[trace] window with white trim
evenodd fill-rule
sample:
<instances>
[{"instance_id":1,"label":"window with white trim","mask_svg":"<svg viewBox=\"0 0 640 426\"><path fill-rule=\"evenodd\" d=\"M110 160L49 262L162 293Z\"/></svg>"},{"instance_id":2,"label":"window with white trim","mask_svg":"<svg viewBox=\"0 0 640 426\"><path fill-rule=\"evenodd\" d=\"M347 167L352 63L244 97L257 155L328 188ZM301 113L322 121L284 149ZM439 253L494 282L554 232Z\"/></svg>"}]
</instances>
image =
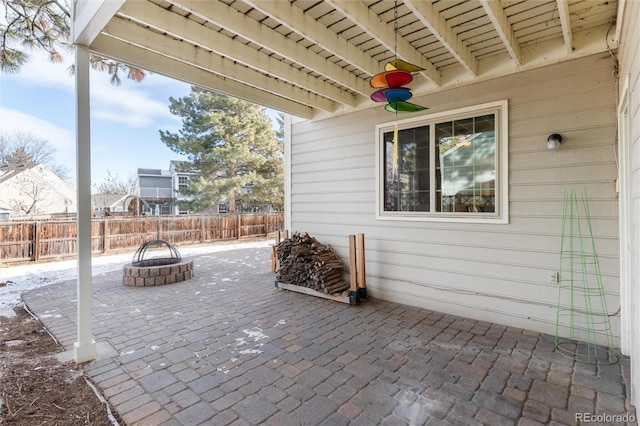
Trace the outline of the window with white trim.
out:
<instances>
[{"instance_id":1,"label":"window with white trim","mask_svg":"<svg viewBox=\"0 0 640 426\"><path fill-rule=\"evenodd\" d=\"M508 223L507 156L507 100L432 115L410 118L377 126L376 131L377 140L378 218L394 220L422 220Z\"/></svg>"},{"instance_id":2,"label":"window with white trim","mask_svg":"<svg viewBox=\"0 0 640 426\"><path fill-rule=\"evenodd\" d=\"M178 176L178 191L181 191L187 188L189 179L187 176Z\"/></svg>"}]
</instances>

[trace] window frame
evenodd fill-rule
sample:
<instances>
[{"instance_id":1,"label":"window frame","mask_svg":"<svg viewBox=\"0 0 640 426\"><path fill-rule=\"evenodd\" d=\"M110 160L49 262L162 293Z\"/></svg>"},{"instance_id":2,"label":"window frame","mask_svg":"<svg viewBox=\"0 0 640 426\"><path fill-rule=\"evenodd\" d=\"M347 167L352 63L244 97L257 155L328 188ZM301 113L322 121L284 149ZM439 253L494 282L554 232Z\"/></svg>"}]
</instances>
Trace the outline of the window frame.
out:
<instances>
[{"instance_id":1,"label":"window frame","mask_svg":"<svg viewBox=\"0 0 640 426\"><path fill-rule=\"evenodd\" d=\"M376 196L376 220L441 222L476 223L509 224L508 152L508 99L497 101L430 114L412 117L400 120L387 122L375 126ZM487 114L495 114L496 126L495 140L496 146L496 202L495 212L487 213L447 212L426 212L384 211L384 173L385 169L384 160L384 134L393 130L395 125L400 129L407 129L423 126L430 126L430 133L433 134L435 125L443 122L481 116ZM429 171L430 180L435 180L435 172L432 161ZM436 141L430 138L430 152L433 152Z\"/></svg>"},{"instance_id":2,"label":"window frame","mask_svg":"<svg viewBox=\"0 0 640 426\"><path fill-rule=\"evenodd\" d=\"M178 192L179 192L183 189L184 189L188 188L189 178L188 176L180 175L181 176L177 176L178 180ZM184 183L181 182L181 180L184 180Z\"/></svg>"}]
</instances>

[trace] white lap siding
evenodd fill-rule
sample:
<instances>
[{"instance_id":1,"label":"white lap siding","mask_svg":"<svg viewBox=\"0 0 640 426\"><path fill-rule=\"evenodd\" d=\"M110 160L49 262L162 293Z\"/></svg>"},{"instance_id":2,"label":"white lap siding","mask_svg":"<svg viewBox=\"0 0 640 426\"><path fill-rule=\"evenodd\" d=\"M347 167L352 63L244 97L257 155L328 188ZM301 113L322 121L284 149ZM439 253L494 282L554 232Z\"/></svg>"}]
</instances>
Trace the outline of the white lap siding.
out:
<instances>
[{"instance_id":1,"label":"white lap siding","mask_svg":"<svg viewBox=\"0 0 640 426\"><path fill-rule=\"evenodd\" d=\"M320 242L331 244L348 264L347 234L365 233L366 240L367 289L371 296L457 315L555 334L557 285L549 282L549 274L559 270L564 191L569 188L586 189L590 199L591 218L609 312L615 312L619 306L618 225L618 203L616 191L616 80L613 74L614 62L608 54L589 57L416 98L415 103L429 107L427 114L508 99L509 189L510 212L508 224L395 221L376 220L375 125L395 120L393 115L373 102L371 109L334 118L293 124L291 136L291 230L313 234ZM561 133L564 139L560 150L546 151L546 139L550 133ZM617 340L619 332L619 316L613 316L612 324Z\"/></svg>"}]
</instances>

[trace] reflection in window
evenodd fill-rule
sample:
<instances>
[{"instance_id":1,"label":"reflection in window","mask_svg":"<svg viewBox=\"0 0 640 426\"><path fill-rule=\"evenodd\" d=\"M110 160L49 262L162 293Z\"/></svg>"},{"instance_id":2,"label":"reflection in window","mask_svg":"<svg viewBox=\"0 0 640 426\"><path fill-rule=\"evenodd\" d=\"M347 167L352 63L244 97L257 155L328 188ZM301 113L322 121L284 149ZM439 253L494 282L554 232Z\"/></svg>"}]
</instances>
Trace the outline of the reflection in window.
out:
<instances>
[{"instance_id":1,"label":"reflection in window","mask_svg":"<svg viewBox=\"0 0 640 426\"><path fill-rule=\"evenodd\" d=\"M394 147L393 138L394 132L388 132L384 134L385 194L384 211L429 211L430 204L429 157L429 126L424 126L411 129L398 130L397 151L395 161L393 156Z\"/></svg>"},{"instance_id":2,"label":"reflection in window","mask_svg":"<svg viewBox=\"0 0 640 426\"><path fill-rule=\"evenodd\" d=\"M436 199L438 212L495 212L496 147L495 140L495 118L494 114L435 124L435 136L438 153L436 168Z\"/></svg>"}]
</instances>

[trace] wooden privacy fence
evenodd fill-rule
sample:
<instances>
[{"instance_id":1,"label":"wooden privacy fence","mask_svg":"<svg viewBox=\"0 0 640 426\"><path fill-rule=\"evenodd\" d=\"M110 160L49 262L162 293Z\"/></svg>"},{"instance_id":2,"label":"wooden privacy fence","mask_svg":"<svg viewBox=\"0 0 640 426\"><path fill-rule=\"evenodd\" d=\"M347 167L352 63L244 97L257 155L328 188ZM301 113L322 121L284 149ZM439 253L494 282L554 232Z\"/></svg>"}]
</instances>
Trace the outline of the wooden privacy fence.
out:
<instances>
[{"instance_id":1,"label":"wooden privacy fence","mask_svg":"<svg viewBox=\"0 0 640 426\"><path fill-rule=\"evenodd\" d=\"M264 213L259 214L192 215L180 216L136 217L118 217L92 220L92 253L105 253L113 250L136 249L142 244L152 239L162 239L176 245L182 245L265 236L284 228L284 213ZM0 222L0 264L14 262L35 261L76 255L77 226L75 219L21 222L20 221Z\"/></svg>"}]
</instances>

